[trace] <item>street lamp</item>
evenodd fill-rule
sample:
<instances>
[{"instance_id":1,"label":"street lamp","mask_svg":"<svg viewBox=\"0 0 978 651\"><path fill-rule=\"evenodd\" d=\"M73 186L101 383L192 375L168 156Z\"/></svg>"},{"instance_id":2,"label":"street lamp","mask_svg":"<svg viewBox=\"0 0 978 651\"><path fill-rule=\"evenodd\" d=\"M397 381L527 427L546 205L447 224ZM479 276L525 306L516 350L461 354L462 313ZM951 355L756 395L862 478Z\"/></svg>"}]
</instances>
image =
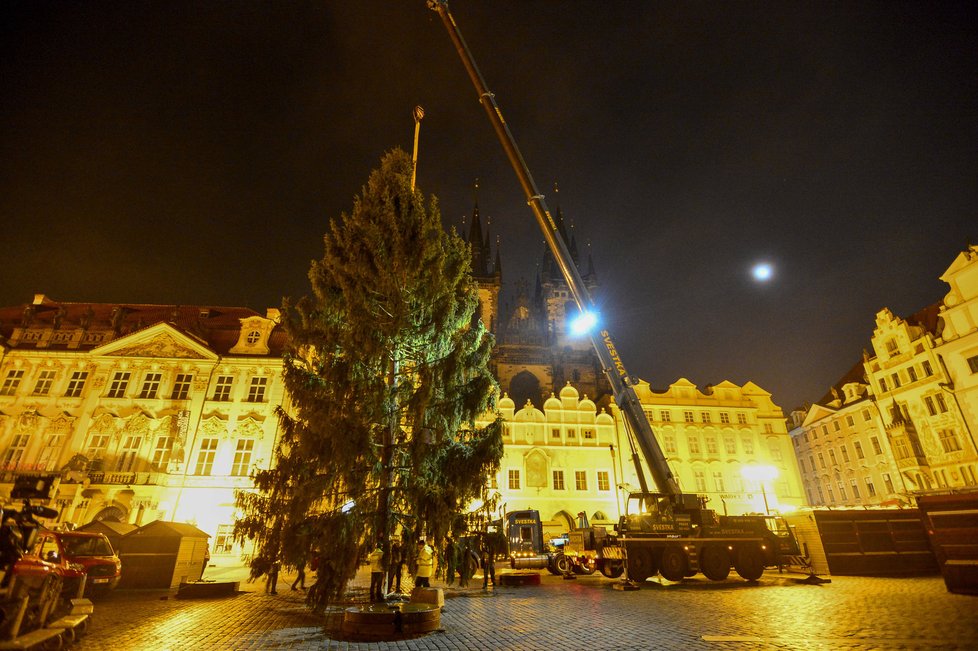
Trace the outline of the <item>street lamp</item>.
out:
<instances>
[{"instance_id":1,"label":"street lamp","mask_svg":"<svg viewBox=\"0 0 978 651\"><path fill-rule=\"evenodd\" d=\"M741 468L741 475L746 479L759 482L761 489L765 511L765 515L770 513L766 492L765 482L775 480L780 473L776 467L768 465L746 465Z\"/></svg>"}]
</instances>

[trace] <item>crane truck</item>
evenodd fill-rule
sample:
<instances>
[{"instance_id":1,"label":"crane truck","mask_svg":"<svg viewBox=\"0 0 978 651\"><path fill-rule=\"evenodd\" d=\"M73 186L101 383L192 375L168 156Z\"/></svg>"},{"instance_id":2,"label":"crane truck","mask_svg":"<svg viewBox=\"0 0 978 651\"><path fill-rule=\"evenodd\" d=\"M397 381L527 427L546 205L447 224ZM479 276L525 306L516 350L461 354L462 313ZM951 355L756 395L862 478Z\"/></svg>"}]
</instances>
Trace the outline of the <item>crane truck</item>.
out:
<instances>
[{"instance_id":1,"label":"crane truck","mask_svg":"<svg viewBox=\"0 0 978 651\"><path fill-rule=\"evenodd\" d=\"M633 383L607 329L599 329L588 334L612 389L613 397L622 413L641 490L628 496L625 514L621 517L614 536L588 528L563 551L599 568L607 576L620 575L623 568L632 582L641 582L658 573L668 580L677 581L700 571L711 580L725 580L733 567L739 575L750 582L759 579L766 567L780 565L784 556L799 554L797 542L784 521L776 518L772 527L765 516L721 516L706 507L706 498L682 491L668 464L633 387ZM537 223L582 315L597 315L594 304L542 195L536 186L492 92L488 88L445 0L427 0L428 7L439 15L477 93L477 97L519 181ZM657 490L650 490L643 467L643 458Z\"/></svg>"}]
</instances>

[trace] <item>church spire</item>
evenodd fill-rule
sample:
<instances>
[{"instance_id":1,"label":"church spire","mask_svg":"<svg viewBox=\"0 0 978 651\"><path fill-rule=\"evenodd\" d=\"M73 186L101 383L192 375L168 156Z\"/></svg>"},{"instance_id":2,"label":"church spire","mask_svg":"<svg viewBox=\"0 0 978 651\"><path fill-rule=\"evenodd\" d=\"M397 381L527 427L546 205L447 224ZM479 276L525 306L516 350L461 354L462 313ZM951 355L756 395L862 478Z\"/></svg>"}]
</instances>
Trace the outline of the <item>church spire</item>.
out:
<instances>
[{"instance_id":1,"label":"church spire","mask_svg":"<svg viewBox=\"0 0 978 651\"><path fill-rule=\"evenodd\" d=\"M473 276L479 278L491 275L488 268L489 263L486 242L482 233L481 220L479 215L478 198L478 180L477 178L474 187L475 193L474 206L472 220L469 230L468 242L470 246L472 258L471 265Z\"/></svg>"}]
</instances>

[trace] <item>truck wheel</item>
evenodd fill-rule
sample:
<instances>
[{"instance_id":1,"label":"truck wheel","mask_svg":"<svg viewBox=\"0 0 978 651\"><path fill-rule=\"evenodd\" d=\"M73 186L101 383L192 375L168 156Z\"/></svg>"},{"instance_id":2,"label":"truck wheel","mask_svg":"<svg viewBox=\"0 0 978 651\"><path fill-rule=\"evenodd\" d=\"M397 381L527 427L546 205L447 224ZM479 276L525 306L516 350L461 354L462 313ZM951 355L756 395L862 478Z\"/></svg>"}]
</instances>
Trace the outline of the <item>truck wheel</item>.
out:
<instances>
[{"instance_id":1,"label":"truck wheel","mask_svg":"<svg viewBox=\"0 0 978 651\"><path fill-rule=\"evenodd\" d=\"M686 555L683 550L676 546L668 546L663 551L659 571L664 578L670 581L680 581L685 577L688 570L688 561Z\"/></svg>"},{"instance_id":2,"label":"truck wheel","mask_svg":"<svg viewBox=\"0 0 978 651\"><path fill-rule=\"evenodd\" d=\"M735 566L736 572L744 579L750 581L755 581L762 576L764 568L764 560L760 550L755 545L741 547L738 551Z\"/></svg>"},{"instance_id":3,"label":"truck wheel","mask_svg":"<svg viewBox=\"0 0 978 651\"><path fill-rule=\"evenodd\" d=\"M620 561L611 562L605 561L600 566L601 573L606 577L612 579L617 579L624 573L624 564Z\"/></svg>"},{"instance_id":4,"label":"truck wheel","mask_svg":"<svg viewBox=\"0 0 978 651\"><path fill-rule=\"evenodd\" d=\"M573 563L573 570L575 574L584 575L591 575L596 571L595 559L585 558L582 562L579 556L578 562Z\"/></svg>"},{"instance_id":5,"label":"truck wheel","mask_svg":"<svg viewBox=\"0 0 978 651\"><path fill-rule=\"evenodd\" d=\"M720 581L724 580L729 576L730 570L730 554L725 546L717 545L708 545L702 550L700 560L700 567L703 574L712 581Z\"/></svg>"},{"instance_id":6,"label":"truck wheel","mask_svg":"<svg viewBox=\"0 0 978 651\"><path fill-rule=\"evenodd\" d=\"M569 558L566 555L562 554L557 554L554 560L554 566L558 573L562 575L570 573L572 570L572 564Z\"/></svg>"},{"instance_id":7,"label":"truck wheel","mask_svg":"<svg viewBox=\"0 0 978 651\"><path fill-rule=\"evenodd\" d=\"M626 563L628 571L628 578L639 583L643 582L657 571L655 560L650 549L634 548L628 551Z\"/></svg>"}]
</instances>

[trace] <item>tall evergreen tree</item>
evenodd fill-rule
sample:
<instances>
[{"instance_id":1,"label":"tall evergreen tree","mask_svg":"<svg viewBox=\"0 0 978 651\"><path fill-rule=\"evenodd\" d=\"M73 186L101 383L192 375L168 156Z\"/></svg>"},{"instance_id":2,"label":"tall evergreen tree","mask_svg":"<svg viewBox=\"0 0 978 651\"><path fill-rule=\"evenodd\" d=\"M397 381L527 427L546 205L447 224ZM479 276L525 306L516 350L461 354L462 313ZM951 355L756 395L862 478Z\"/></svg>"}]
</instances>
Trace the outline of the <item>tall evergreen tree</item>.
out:
<instances>
[{"instance_id":1,"label":"tall evergreen tree","mask_svg":"<svg viewBox=\"0 0 978 651\"><path fill-rule=\"evenodd\" d=\"M497 386L487 367L493 339L477 316L478 288L471 276L469 248L460 237L443 229L435 197L428 201L410 185L412 161L404 151L395 150L385 155L354 203L353 211L331 222L322 259L310 265L312 295L284 308L284 324L290 339L285 358L284 380L293 408L280 410L281 436L272 468L256 473L256 491L239 493L238 504L245 516L236 524L236 536L255 539L259 551L251 571L258 576L275 557L294 565L312 548L319 559L318 584L310 596L314 607L340 596L367 551L381 539L388 559L391 535L401 533L409 542L424 534L440 539L463 507L481 494L489 474L497 472L503 449L499 421L479 430L473 420L495 407Z\"/></svg>"}]
</instances>

